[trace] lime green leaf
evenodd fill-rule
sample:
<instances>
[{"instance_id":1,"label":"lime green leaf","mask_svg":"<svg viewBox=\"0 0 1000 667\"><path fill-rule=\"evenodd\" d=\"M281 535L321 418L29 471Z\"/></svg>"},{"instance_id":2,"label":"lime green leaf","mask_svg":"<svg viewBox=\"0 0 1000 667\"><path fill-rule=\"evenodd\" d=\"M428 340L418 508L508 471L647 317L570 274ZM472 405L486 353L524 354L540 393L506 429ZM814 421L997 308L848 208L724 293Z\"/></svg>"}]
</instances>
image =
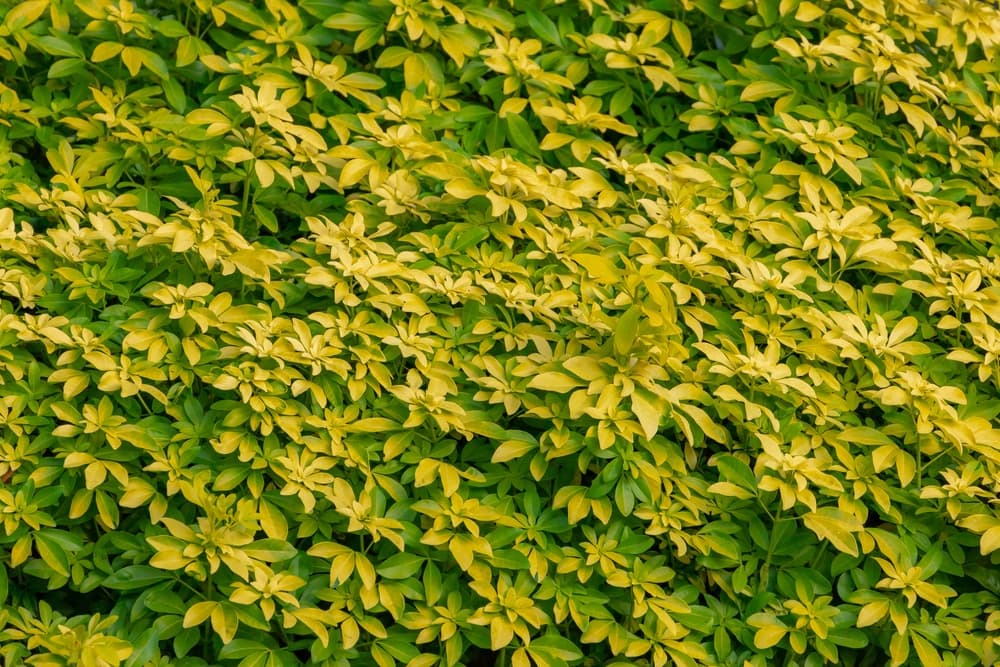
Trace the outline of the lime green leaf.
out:
<instances>
[{"instance_id":1,"label":"lime green leaf","mask_svg":"<svg viewBox=\"0 0 1000 667\"><path fill-rule=\"evenodd\" d=\"M631 306L624 314L619 317L615 327L614 338L614 345L615 353L621 356L627 355L634 345L638 332L641 310L636 306Z\"/></svg>"},{"instance_id":2,"label":"lime green leaf","mask_svg":"<svg viewBox=\"0 0 1000 667\"><path fill-rule=\"evenodd\" d=\"M416 575L421 569L426 560L425 558L412 554L404 553L400 553L392 556L381 563L376 569L379 575L389 579L406 579Z\"/></svg>"},{"instance_id":3,"label":"lime green leaf","mask_svg":"<svg viewBox=\"0 0 1000 667\"><path fill-rule=\"evenodd\" d=\"M755 102L767 98L778 97L792 91L785 85L774 81L755 81L745 87L740 96L740 100L746 102Z\"/></svg>"}]
</instances>

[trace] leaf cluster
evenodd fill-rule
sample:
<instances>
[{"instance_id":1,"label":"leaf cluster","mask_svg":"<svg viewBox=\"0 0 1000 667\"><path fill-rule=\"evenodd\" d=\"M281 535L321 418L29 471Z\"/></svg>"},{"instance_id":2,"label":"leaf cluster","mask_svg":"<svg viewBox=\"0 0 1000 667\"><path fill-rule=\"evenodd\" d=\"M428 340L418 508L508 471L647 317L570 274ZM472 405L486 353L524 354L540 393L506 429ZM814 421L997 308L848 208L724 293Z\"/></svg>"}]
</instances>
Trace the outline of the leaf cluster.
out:
<instances>
[{"instance_id":1,"label":"leaf cluster","mask_svg":"<svg viewBox=\"0 0 1000 667\"><path fill-rule=\"evenodd\" d=\"M1000 143L1000 12L990 4L957 0L689 0L540 2L536 0L262 0L6 0L0 3L0 656L6 665L324 667L773 665L980 665L1000 662L1000 251Z\"/></svg>"}]
</instances>

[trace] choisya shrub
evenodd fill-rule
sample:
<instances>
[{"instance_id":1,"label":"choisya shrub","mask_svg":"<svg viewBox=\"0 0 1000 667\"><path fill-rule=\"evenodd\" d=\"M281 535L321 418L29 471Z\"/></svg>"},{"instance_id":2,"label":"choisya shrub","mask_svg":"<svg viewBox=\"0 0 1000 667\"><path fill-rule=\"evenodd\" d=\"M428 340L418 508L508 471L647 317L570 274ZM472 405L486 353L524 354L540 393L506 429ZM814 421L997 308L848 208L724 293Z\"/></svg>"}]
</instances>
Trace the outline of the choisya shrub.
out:
<instances>
[{"instance_id":1,"label":"choisya shrub","mask_svg":"<svg viewBox=\"0 0 1000 667\"><path fill-rule=\"evenodd\" d=\"M981 665L1000 661L1000 365L1000 201L1000 12L975 0L689 0L542 2L527 0L220 1L5 0L0 35L0 650L5 665L163 666L742 665Z\"/></svg>"}]
</instances>

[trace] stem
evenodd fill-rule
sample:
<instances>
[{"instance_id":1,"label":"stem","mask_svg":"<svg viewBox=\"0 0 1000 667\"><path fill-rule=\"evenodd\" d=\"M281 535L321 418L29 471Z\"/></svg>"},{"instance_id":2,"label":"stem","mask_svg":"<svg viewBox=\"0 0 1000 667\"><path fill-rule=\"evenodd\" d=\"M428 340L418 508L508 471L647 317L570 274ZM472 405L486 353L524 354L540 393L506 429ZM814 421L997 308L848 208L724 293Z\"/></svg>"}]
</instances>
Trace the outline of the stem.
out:
<instances>
[{"instance_id":1,"label":"stem","mask_svg":"<svg viewBox=\"0 0 1000 667\"><path fill-rule=\"evenodd\" d=\"M500 652L496 663L496 667L506 667L508 663L507 660L507 649L505 646Z\"/></svg>"},{"instance_id":2,"label":"stem","mask_svg":"<svg viewBox=\"0 0 1000 667\"><path fill-rule=\"evenodd\" d=\"M919 434L916 440L915 463L917 487L922 489L922 475L923 471L922 458L922 444Z\"/></svg>"},{"instance_id":3,"label":"stem","mask_svg":"<svg viewBox=\"0 0 1000 667\"><path fill-rule=\"evenodd\" d=\"M239 227L241 227L244 232L248 231L247 223L252 175L255 167L255 160L253 160L247 168L243 182L243 187L241 209L241 218Z\"/></svg>"},{"instance_id":4,"label":"stem","mask_svg":"<svg viewBox=\"0 0 1000 667\"><path fill-rule=\"evenodd\" d=\"M651 117L648 94L647 94L643 80L639 77L638 73L633 70L640 95L642 106L642 111L647 118Z\"/></svg>"},{"instance_id":5,"label":"stem","mask_svg":"<svg viewBox=\"0 0 1000 667\"><path fill-rule=\"evenodd\" d=\"M872 110L873 116L878 116L878 108L880 104L883 91L885 78L886 74L883 72L879 77L875 90L873 109Z\"/></svg>"},{"instance_id":6,"label":"stem","mask_svg":"<svg viewBox=\"0 0 1000 667\"><path fill-rule=\"evenodd\" d=\"M775 532L777 526L781 519L783 507L779 506L778 510L775 516L767 551L765 558L760 569L759 592L764 592L767 588L770 564L773 556L774 549L776 545Z\"/></svg>"},{"instance_id":7,"label":"stem","mask_svg":"<svg viewBox=\"0 0 1000 667\"><path fill-rule=\"evenodd\" d=\"M174 576L174 581L180 584L185 587L191 591L196 595L200 596L204 594L199 591L188 583L179 577Z\"/></svg>"}]
</instances>

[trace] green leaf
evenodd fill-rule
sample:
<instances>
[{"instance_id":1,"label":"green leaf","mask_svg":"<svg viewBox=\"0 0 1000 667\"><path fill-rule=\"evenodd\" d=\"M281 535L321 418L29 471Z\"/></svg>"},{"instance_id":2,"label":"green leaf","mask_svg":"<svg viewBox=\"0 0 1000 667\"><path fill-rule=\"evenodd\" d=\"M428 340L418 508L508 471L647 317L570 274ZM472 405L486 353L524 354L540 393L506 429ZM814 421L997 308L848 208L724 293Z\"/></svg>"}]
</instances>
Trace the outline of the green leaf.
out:
<instances>
[{"instance_id":1,"label":"green leaf","mask_svg":"<svg viewBox=\"0 0 1000 667\"><path fill-rule=\"evenodd\" d=\"M164 36L173 39L180 38L188 35L189 33L183 23L174 19L164 19L155 22L154 29Z\"/></svg>"},{"instance_id":2,"label":"green leaf","mask_svg":"<svg viewBox=\"0 0 1000 667\"><path fill-rule=\"evenodd\" d=\"M247 639L235 639L222 647L218 654L219 659L226 660L242 659L260 653L268 653L273 648L260 642Z\"/></svg>"},{"instance_id":3,"label":"green leaf","mask_svg":"<svg viewBox=\"0 0 1000 667\"><path fill-rule=\"evenodd\" d=\"M56 35L46 35L35 38L33 42L35 46L52 56L60 56L70 58L85 58L85 53L77 38L67 35L58 36Z\"/></svg>"},{"instance_id":4,"label":"green leaf","mask_svg":"<svg viewBox=\"0 0 1000 667\"><path fill-rule=\"evenodd\" d=\"M125 591L146 589L159 582L172 579L172 575L168 572L145 565L134 565L124 567L117 570L103 580L102 586L114 590L121 590Z\"/></svg>"},{"instance_id":5,"label":"green leaf","mask_svg":"<svg viewBox=\"0 0 1000 667\"><path fill-rule=\"evenodd\" d=\"M496 568L509 571L528 570L530 567L529 559L516 549L495 549L489 559L490 564Z\"/></svg>"},{"instance_id":6,"label":"green leaf","mask_svg":"<svg viewBox=\"0 0 1000 667\"><path fill-rule=\"evenodd\" d=\"M165 98L173 110L180 114L186 113L187 99L183 88L175 79L169 78L165 78L161 81L161 85L164 91Z\"/></svg>"},{"instance_id":7,"label":"green leaf","mask_svg":"<svg viewBox=\"0 0 1000 667\"><path fill-rule=\"evenodd\" d=\"M712 462L719 470L721 477L742 487L755 492L757 488L757 481L756 477L750 468L746 463L732 455L728 454L719 454L713 457Z\"/></svg>"},{"instance_id":8,"label":"green leaf","mask_svg":"<svg viewBox=\"0 0 1000 667\"><path fill-rule=\"evenodd\" d=\"M86 61L78 58L67 58L54 61L49 69L47 74L48 78L53 79L63 78L76 75L85 69L86 65Z\"/></svg>"},{"instance_id":9,"label":"green leaf","mask_svg":"<svg viewBox=\"0 0 1000 667\"><path fill-rule=\"evenodd\" d=\"M557 657L566 662L572 662L583 659L584 655L577 645L571 641L557 634L551 633L532 639L530 646L532 649L541 648L546 650L549 654Z\"/></svg>"},{"instance_id":10,"label":"green leaf","mask_svg":"<svg viewBox=\"0 0 1000 667\"><path fill-rule=\"evenodd\" d=\"M416 575L421 569L426 561L426 558L414 554L404 553L398 553L384 560L376 569L378 574L388 579L395 579L400 580L409 578Z\"/></svg>"},{"instance_id":11,"label":"green leaf","mask_svg":"<svg viewBox=\"0 0 1000 667\"><path fill-rule=\"evenodd\" d=\"M34 534L35 546L43 562L56 573L67 578L70 574L70 565L68 557L65 551L58 541L54 539L43 531L39 531Z\"/></svg>"},{"instance_id":12,"label":"green leaf","mask_svg":"<svg viewBox=\"0 0 1000 667\"><path fill-rule=\"evenodd\" d=\"M521 115L515 114L508 114L504 120L506 124L507 134L512 146L531 155L536 156L540 155L541 151L536 137L528 122Z\"/></svg>"},{"instance_id":13,"label":"green leaf","mask_svg":"<svg viewBox=\"0 0 1000 667\"><path fill-rule=\"evenodd\" d=\"M274 563L288 560L295 557L299 553L297 549L286 541L272 538L268 538L256 541L246 546L241 548L242 552L251 558L265 562Z\"/></svg>"},{"instance_id":14,"label":"green leaf","mask_svg":"<svg viewBox=\"0 0 1000 667\"><path fill-rule=\"evenodd\" d=\"M161 586L160 590L155 590L149 593L144 599L144 604L146 608L151 610L160 614L170 614L179 616L183 616L188 607L188 603L184 600L175 592L168 590L163 590Z\"/></svg>"},{"instance_id":15,"label":"green leaf","mask_svg":"<svg viewBox=\"0 0 1000 667\"><path fill-rule=\"evenodd\" d=\"M556 25L552 20L537 8L531 7L525 13L528 25L535 34L545 42L558 46L563 47L562 38Z\"/></svg>"}]
</instances>

